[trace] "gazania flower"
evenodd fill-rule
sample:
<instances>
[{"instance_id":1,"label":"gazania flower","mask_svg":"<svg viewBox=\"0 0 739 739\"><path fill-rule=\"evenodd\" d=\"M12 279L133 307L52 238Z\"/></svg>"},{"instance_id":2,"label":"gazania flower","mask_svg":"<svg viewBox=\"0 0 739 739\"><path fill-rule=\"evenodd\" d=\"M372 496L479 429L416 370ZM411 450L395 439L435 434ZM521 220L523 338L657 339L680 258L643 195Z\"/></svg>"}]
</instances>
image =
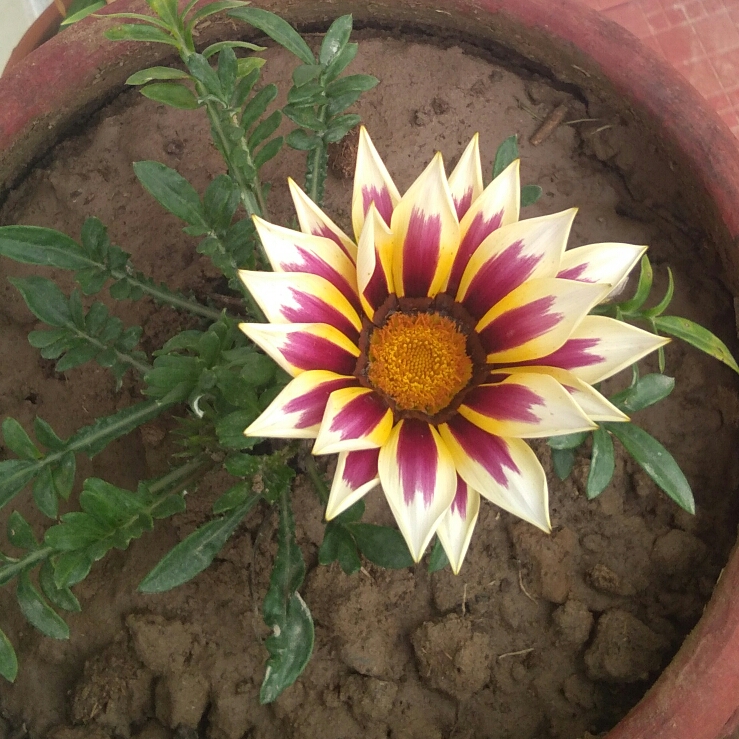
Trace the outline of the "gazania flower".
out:
<instances>
[{"instance_id":1,"label":"gazania flower","mask_svg":"<svg viewBox=\"0 0 739 739\"><path fill-rule=\"evenodd\" d=\"M524 440L594 429L597 421L623 421L628 419L592 386L665 343L663 339L610 318L587 315L623 280L647 247L615 243L594 244L564 251L576 209L519 222L520 181L518 160L483 188L477 135L472 140L448 179L439 153L402 197L365 130L361 130L351 211L356 244L290 180L301 233L254 219L274 272L241 271L241 277L271 323L240 325L244 332L294 378L245 433L249 436L315 438L313 454L339 454L326 514L330 520L380 484L414 559L418 561L436 532L456 573L461 567L479 511L480 496L544 530L550 531L547 483L541 463Z\"/></svg>"}]
</instances>

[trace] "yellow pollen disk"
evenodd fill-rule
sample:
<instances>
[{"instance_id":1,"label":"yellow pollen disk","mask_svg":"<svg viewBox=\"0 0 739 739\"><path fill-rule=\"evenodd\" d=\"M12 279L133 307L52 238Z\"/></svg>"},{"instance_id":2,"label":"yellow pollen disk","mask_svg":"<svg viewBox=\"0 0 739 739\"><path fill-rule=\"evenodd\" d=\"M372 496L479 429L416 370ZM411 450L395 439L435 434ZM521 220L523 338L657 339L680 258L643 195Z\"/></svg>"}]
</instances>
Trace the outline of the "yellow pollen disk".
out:
<instances>
[{"instance_id":1,"label":"yellow pollen disk","mask_svg":"<svg viewBox=\"0 0 739 739\"><path fill-rule=\"evenodd\" d=\"M396 402L398 410L419 411L432 416L446 408L458 392L464 388L472 377L473 363L466 351L466 336L459 331L454 321L437 313L406 314L400 312L392 314L383 327L374 330L370 337L368 355L368 378L374 387Z\"/></svg>"}]
</instances>

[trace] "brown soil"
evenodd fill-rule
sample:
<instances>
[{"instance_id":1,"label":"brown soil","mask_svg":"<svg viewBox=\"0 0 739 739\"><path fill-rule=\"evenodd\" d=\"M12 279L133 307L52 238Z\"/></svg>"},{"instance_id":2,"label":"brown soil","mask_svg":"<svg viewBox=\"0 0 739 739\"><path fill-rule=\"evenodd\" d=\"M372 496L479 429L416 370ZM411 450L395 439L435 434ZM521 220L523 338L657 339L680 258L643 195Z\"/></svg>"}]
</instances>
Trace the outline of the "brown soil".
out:
<instances>
[{"instance_id":1,"label":"brown soil","mask_svg":"<svg viewBox=\"0 0 739 739\"><path fill-rule=\"evenodd\" d=\"M545 444L535 445L549 473L554 532L550 537L485 503L465 565L457 578L447 571L429 575L424 564L405 571L382 572L369 563L353 577L316 563L323 530L321 508L309 484L299 476L293 495L299 535L309 570L303 593L316 622L316 651L304 675L272 706L257 705L265 655L259 610L274 549L274 516L267 510L254 511L208 571L172 593L154 597L136 593L136 585L164 552L203 521L226 481L213 473L189 499L188 510L122 552L113 551L76 590L84 611L69 618L72 639L62 643L42 637L20 617L10 588L0 592L1 623L20 652L21 670L16 685L0 684L0 738L25 725L31 737L154 737L378 739L572 739L607 730L638 700L698 620L735 537L737 517L739 394L730 370L674 342L667 350L668 373L677 376L677 389L668 400L635 419L669 447L692 483L698 507L695 518L681 511L624 455L619 456L612 485L593 503L584 498L585 464L580 460L571 479L561 484L553 475ZM667 162L662 162L639 131L610 111L455 46L443 50L421 43L371 39L364 42L353 71L371 71L383 82L357 107L402 192L439 148L452 165L473 133L480 130L485 172L489 174L496 145L511 133L519 134L524 180L544 187L542 201L523 212L528 217L579 205L570 246L610 240L650 244L660 290L670 264L676 277L675 313L700 321L731 342L734 322L730 297L718 279L710 245L686 215ZM76 237L85 216L98 215L141 270L203 299L224 289L217 272L194 251L195 242L137 184L130 162L157 158L176 168L201 190L222 168L201 113L173 111L127 91L51 154L13 194L0 215L0 222L50 225ZM30 348L24 336L36 323L5 278L0 283L0 416L12 415L28 428L37 413L63 435L140 397L131 378L116 395L111 377L94 365L61 377ZM79 477L95 475L129 487L166 469L169 425L161 420L115 444L81 468ZM144 325L143 346L149 351L185 324L181 316L143 301L115 306L125 321ZM293 219L284 178L301 173L301 156L293 152L271 169L273 218L287 224ZM350 186L339 161L327 185L326 209L347 228L350 220ZM537 148L527 142L543 117L562 100L570 104L568 119L598 119L559 127ZM367 496L367 520L390 524L392 518L379 490ZM286 79L294 59L270 51L267 77ZM18 506L40 530L48 524L23 500ZM28 274L28 268L4 262L5 275Z\"/></svg>"}]
</instances>

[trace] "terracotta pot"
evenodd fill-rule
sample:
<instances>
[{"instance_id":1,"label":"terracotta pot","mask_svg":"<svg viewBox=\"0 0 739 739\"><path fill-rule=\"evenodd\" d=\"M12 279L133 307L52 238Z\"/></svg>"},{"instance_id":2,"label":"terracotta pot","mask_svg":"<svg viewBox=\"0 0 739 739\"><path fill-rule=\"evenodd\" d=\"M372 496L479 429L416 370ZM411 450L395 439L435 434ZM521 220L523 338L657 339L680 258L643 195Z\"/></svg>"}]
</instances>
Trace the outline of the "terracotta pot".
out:
<instances>
[{"instance_id":1,"label":"terracotta pot","mask_svg":"<svg viewBox=\"0 0 739 739\"><path fill-rule=\"evenodd\" d=\"M684 187L702 223L715 242L724 265L726 284L739 295L739 153L733 135L686 82L621 27L569 0L335 0L261 0L260 5L269 7L301 27L320 28L342 13L353 12L356 26L415 28L441 36L458 37L495 51L505 48L538 65L549 67L560 81L575 85L617 107L623 115L640 124L675 164L676 176L684 178ZM162 61L168 54L167 47L103 43L102 33L112 22L88 18L32 53L0 81L0 151L0 196L71 127L120 91L127 76L136 70ZM735 548L700 622L644 699L608 735L608 739L727 739L739 724L739 597L739 550ZM237 34L236 26L224 18L209 25L198 39L203 42ZM111 9L147 13L144 0L118 0Z\"/></svg>"}]
</instances>

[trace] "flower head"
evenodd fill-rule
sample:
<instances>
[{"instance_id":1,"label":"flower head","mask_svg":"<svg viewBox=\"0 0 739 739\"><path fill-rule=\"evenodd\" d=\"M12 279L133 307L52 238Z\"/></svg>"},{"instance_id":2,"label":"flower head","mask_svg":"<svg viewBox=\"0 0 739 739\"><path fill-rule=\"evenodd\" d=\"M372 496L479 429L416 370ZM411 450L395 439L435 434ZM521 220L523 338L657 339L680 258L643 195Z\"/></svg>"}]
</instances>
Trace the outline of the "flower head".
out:
<instances>
[{"instance_id":1,"label":"flower head","mask_svg":"<svg viewBox=\"0 0 739 739\"><path fill-rule=\"evenodd\" d=\"M590 310L622 282L647 247L616 243L595 244L564 251L575 210L519 221L520 189L518 160L483 188L477 135L472 140L448 179L439 153L403 196L399 194L366 131L361 129L351 214L356 243L338 228L291 180L290 187L302 230L298 232L254 219L274 273L242 271L240 276L271 323L241 325L242 330L294 378L245 433L252 436L314 438L313 454L339 454L326 514L331 520L380 483L413 557L418 561L436 532L456 573L461 567L479 511L480 496L549 532L547 481L541 464L524 440L594 429L597 421L623 421L627 418L592 386L662 345L665 340L610 318L589 315Z\"/></svg>"}]
</instances>

